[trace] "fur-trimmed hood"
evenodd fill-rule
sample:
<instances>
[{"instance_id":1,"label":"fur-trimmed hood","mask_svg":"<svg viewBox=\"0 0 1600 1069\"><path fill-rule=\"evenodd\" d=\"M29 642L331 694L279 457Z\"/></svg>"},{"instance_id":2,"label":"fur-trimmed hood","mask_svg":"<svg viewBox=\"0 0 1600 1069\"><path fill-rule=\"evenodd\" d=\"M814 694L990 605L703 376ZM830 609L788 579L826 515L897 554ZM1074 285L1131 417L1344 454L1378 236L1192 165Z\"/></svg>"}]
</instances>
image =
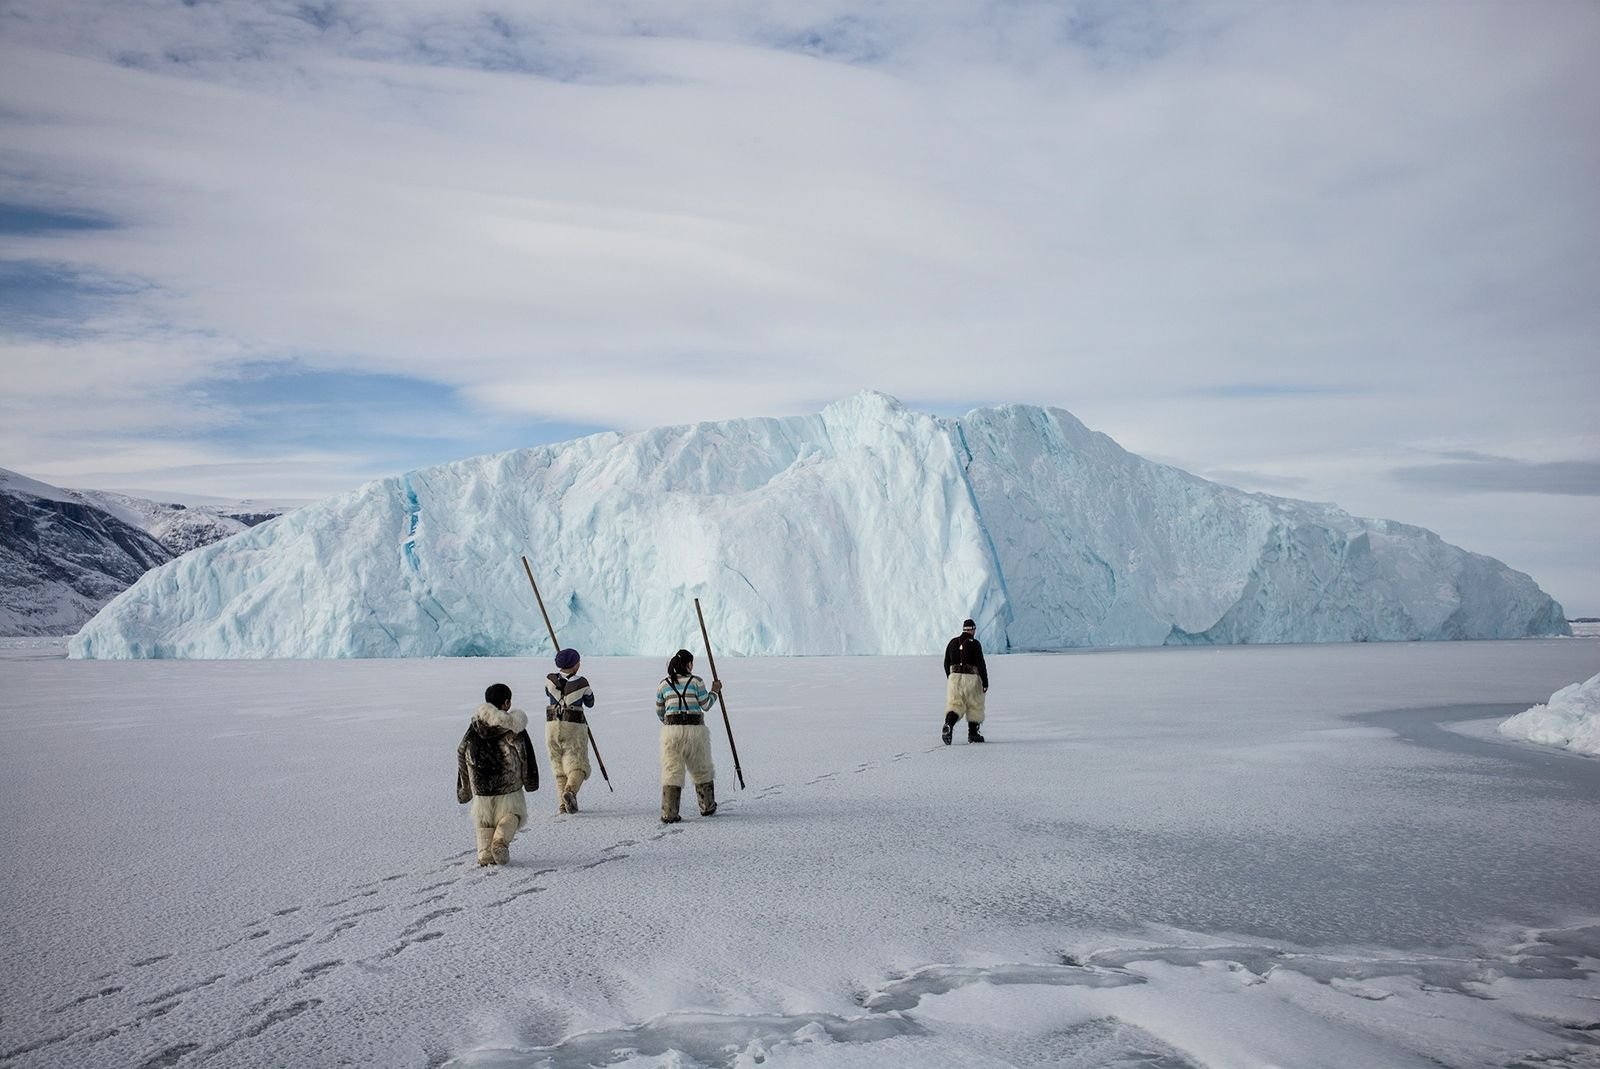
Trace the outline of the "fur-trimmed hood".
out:
<instances>
[{"instance_id":1,"label":"fur-trimmed hood","mask_svg":"<svg viewBox=\"0 0 1600 1069\"><path fill-rule=\"evenodd\" d=\"M521 790L538 790L538 775L531 740L526 730L528 716L520 709L502 710L484 702L477 709L457 749L458 761L457 797L460 802L469 802L473 796L487 797L507 794Z\"/></svg>"},{"instance_id":2,"label":"fur-trimmed hood","mask_svg":"<svg viewBox=\"0 0 1600 1069\"><path fill-rule=\"evenodd\" d=\"M480 704L474 715L473 725L481 734L490 735L497 730L515 733L526 730L528 722L526 713L518 708L505 711L485 702Z\"/></svg>"}]
</instances>

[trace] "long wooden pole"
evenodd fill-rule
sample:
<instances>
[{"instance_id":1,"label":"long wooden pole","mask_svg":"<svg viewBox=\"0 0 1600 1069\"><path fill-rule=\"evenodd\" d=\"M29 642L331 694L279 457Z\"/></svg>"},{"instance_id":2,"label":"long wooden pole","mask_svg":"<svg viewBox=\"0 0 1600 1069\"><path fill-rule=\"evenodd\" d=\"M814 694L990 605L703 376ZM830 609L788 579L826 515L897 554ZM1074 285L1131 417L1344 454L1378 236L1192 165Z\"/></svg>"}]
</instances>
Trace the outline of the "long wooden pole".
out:
<instances>
[{"instance_id":1,"label":"long wooden pole","mask_svg":"<svg viewBox=\"0 0 1600 1069\"><path fill-rule=\"evenodd\" d=\"M734 762L738 783L741 790L745 788L739 758L732 731L727 709L726 695L722 693L720 704ZM694 602L714 682L719 681L711 645L698 598L694 598Z\"/></svg>"},{"instance_id":2,"label":"long wooden pole","mask_svg":"<svg viewBox=\"0 0 1600 1069\"><path fill-rule=\"evenodd\" d=\"M521 559L547 629L555 650L558 654L561 649L527 559L524 555ZM606 767L586 715L585 725L588 738L609 790L614 792Z\"/></svg>"}]
</instances>

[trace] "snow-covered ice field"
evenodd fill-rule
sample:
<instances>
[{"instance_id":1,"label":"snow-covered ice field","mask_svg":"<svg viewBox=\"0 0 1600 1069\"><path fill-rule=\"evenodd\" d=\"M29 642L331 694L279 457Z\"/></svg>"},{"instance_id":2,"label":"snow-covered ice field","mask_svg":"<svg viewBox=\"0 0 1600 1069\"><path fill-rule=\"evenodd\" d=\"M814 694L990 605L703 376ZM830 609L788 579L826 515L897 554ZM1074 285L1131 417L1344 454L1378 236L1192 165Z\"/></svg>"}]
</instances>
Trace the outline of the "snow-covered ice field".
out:
<instances>
[{"instance_id":1,"label":"snow-covered ice field","mask_svg":"<svg viewBox=\"0 0 1600 1069\"><path fill-rule=\"evenodd\" d=\"M454 802L454 748L486 684L506 681L533 712L545 661L66 662L59 643L0 643L0 795L4 804L2 1064L18 1067L295 1066L1247 1067L1600 1066L1600 760L1440 728L1515 714L1600 669L1600 639L1513 642L1167 649L993 658L987 745L938 745L943 681L936 658L720 659L748 788L739 792L719 722L716 738L722 813L660 826L653 691L666 659L592 658L584 666L600 697L593 728L617 791L586 785L580 814L556 817L548 770L508 869L477 868L465 809Z\"/></svg>"}]
</instances>

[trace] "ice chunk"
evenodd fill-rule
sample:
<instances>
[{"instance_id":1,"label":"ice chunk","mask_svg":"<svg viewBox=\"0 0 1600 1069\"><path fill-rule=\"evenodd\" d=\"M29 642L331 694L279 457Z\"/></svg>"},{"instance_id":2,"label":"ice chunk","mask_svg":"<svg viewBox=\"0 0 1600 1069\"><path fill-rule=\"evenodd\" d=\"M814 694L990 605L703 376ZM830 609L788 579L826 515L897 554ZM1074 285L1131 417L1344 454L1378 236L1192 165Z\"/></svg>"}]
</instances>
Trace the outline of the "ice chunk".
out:
<instances>
[{"instance_id":1,"label":"ice chunk","mask_svg":"<svg viewBox=\"0 0 1600 1069\"><path fill-rule=\"evenodd\" d=\"M1583 682L1572 684L1554 693L1546 704L1536 705L1508 719L1499 725L1498 731L1506 736L1563 748L1586 754L1600 756L1600 673Z\"/></svg>"}]
</instances>

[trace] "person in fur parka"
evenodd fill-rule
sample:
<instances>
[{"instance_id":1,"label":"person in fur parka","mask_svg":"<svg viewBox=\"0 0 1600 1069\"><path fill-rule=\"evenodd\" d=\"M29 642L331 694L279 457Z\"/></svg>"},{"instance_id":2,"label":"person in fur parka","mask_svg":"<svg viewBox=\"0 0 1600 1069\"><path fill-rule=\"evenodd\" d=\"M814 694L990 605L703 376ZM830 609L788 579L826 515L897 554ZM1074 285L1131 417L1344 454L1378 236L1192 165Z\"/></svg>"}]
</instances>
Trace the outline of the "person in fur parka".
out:
<instances>
[{"instance_id":1,"label":"person in fur parka","mask_svg":"<svg viewBox=\"0 0 1600 1069\"><path fill-rule=\"evenodd\" d=\"M476 832L477 861L480 866L508 864L510 844L528 815L525 791L536 791L540 783L525 712L511 707L512 693L508 686L496 683L486 689L484 703L479 706L458 747L457 797L460 803L472 802L471 812Z\"/></svg>"}]
</instances>

